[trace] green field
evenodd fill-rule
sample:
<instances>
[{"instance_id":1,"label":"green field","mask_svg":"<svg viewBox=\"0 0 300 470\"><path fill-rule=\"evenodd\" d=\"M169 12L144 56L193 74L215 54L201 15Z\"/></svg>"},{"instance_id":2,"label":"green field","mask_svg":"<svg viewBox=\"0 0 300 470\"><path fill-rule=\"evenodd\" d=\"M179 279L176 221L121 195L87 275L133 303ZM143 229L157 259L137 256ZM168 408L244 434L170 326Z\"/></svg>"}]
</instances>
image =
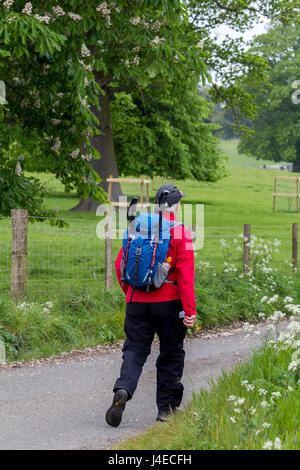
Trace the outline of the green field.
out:
<instances>
[{"instance_id":1,"label":"green field","mask_svg":"<svg viewBox=\"0 0 300 470\"><path fill-rule=\"evenodd\" d=\"M228 160L227 164L228 176L219 181L212 183L197 182L191 180L174 182L187 194L183 204L204 204L204 247L197 253L198 259L210 262L217 267L223 263L223 255L220 244L220 238L231 240L242 232L244 223L252 224L252 233L267 240L279 239L282 243L276 262L280 264L283 259L291 260L291 225L299 220L299 215L295 211L295 201L287 198L278 199L278 212L272 213L273 180L275 175L283 175L282 171L264 170L259 168L262 162L237 153L237 141L220 142L220 148ZM96 237L96 228L100 218L93 213L73 212L69 210L79 202L76 194L65 194L62 185L51 175L39 174L47 189L47 206L59 208L59 215L69 221L70 229L59 229L50 227L48 222L31 224L29 230L29 285L34 290L51 290L56 289L57 282L69 284L87 281L86 285L103 284L104 274L104 242ZM5 289L9 288L10 254L10 219L1 219L0 224L0 288ZM131 184L122 184L122 190L128 197L139 194L139 187ZM152 202L158 187L169 180L156 178L151 193ZM294 191L293 183L286 183L277 190ZM121 246L121 240L113 240L114 257ZM202 224L198 217L197 225Z\"/></svg>"}]
</instances>

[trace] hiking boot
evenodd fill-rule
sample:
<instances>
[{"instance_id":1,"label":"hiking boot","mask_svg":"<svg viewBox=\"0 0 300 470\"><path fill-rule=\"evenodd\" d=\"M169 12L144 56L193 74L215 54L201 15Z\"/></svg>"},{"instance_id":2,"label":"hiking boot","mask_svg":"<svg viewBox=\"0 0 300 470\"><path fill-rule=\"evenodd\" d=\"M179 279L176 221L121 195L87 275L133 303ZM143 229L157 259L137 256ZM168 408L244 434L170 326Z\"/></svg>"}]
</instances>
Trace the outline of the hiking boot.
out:
<instances>
[{"instance_id":1,"label":"hiking boot","mask_svg":"<svg viewBox=\"0 0 300 470\"><path fill-rule=\"evenodd\" d=\"M171 413L170 411L158 411L158 414L156 420L158 422L166 422L168 419Z\"/></svg>"},{"instance_id":2,"label":"hiking boot","mask_svg":"<svg viewBox=\"0 0 300 470\"><path fill-rule=\"evenodd\" d=\"M182 410L179 410L175 407L167 411L158 411L158 415L157 416L156 421L161 422L166 422L170 416L176 414Z\"/></svg>"},{"instance_id":3,"label":"hiking boot","mask_svg":"<svg viewBox=\"0 0 300 470\"><path fill-rule=\"evenodd\" d=\"M124 411L126 402L128 399L128 392L124 389L119 389L114 395L112 404L106 413L106 421L110 426L117 427L121 423L123 411Z\"/></svg>"}]
</instances>

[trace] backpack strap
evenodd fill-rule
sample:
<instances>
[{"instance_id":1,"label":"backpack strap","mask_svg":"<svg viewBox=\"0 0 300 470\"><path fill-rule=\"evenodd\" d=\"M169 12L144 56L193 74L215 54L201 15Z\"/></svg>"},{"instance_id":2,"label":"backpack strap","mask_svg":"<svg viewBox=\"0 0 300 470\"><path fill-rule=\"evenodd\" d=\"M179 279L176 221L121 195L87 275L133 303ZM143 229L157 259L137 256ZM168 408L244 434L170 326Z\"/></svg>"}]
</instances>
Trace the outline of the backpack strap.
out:
<instances>
[{"instance_id":1,"label":"backpack strap","mask_svg":"<svg viewBox=\"0 0 300 470\"><path fill-rule=\"evenodd\" d=\"M167 279L163 282L166 283L171 284L178 285L177 281L171 281L166 278ZM173 273L175 271L176 267L174 265L173 267L169 272L167 277Z\"/></svg>"},{"instance_id":2,"label":"backpack strap","mask_svg":"<svg viewBox=\"0 0 300 470\"><path fill-rule=\"evenodd\" d=\"M142 245L139 245L136 250L136 259L135 266L134 279L132 289L131 297L129 302L132 302L133 295L136 287L136 283L138 274L139 268L140 259L142 251Z\"/></svg>"},{"instance_id":3,"label":"backpack strap","mask_svg":"<svg viewBox=\"0 0 300 470\"><path fill-rule=\"evenodd\" d=\"M183 223L175 221L176 220L171 220L170 223L170 229L176 228L175 227L180 225L184 225ZM178 285L177 281L171 281L166 278L164 282L165 283L171 284ZM177 266L173 266L173 267L169 272L167 277L168 277L175 271L176 267Z\"/></svg>"}]
</instances>

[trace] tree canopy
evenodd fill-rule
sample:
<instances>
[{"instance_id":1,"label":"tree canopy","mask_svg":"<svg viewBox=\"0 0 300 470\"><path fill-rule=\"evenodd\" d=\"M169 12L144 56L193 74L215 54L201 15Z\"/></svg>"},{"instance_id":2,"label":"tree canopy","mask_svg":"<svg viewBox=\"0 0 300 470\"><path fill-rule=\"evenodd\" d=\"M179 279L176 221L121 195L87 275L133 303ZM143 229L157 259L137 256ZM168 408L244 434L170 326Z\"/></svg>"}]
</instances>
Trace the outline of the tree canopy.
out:
<instances>
[{"instance_id":1,"label":"tree canopy","mask_svg":"<svg viewBox=\"0 0 300 470\"><path fill-rule=\"evenodd\" d=\"M259 51L268 62L269 70L266 83L262 90L257 94L256 101L259 111L257 116L251 128L252 132L245 135L240 142L239 151L250 154L258 159L293 162L296 170L300 169L300 111L298 95L299 95L300 84L298 80L300 76L300 26L292 27L280 27L277 23L267 33L256 38L255 43L255 51ZM252 92L257 91L252 88Z\"/></svg>"},{"instance_id":2,"label":"tree canopy","mask_svg":"<svg viewBox=\"0 0 300 470\"><path fill-rule=\"evenodd\" d=\"M198 178L210 178L215 171L217 162L213 139L208 134L208 128L198 122L199 131L204 137L202 158L198 150L187 159L186 147L195 148L195 132L188 136L186 130L196 123L190 119L178 133L183 135L181 140L167 113L180 107L184 111L182 102L187 98L192 108L198 108L206 117L207 107L188 93L196 92L196 86L199 81L203 84L211 79L208 71L217 71L221 83L212 87L212 96L248 116L254 113L253 97L241 85L241 76L246 74L249 85L265 79L265 61L260 54L249 52L242 46L242 41L226 38L220 43L214 39L213 32L219 24L227 24L241 32L251 27L260 14L287 24L297 19L299 1L249 0L206 0L202 1L160 0L121 0L109 2L74 0L59 0L38 1L6 0L0 3L0 79L6 83L6 104L0 104L0 179L5 181L4 192L9 190L8 182L14 180L13 173L18 176L17 159L23 154L25 168L28 154L38 168L53 172L63 183L67 190L76 188L82 198L91 197L88 203L78 207L87 210L95 207L90 200L103 201L105 184L100 180L110 174L117 176L118 170L115 154L111 112L111 103L118 94L124 92L132 94L131 100L136 106L138 121L141 108L138 94L146 90L153 100L164 104L151 123L146 121L146 127L158 130L159 121L164 129L173 134L173 139L166 139L171 160L175 160L174 143L177 137L177 161L182 177L191 174ZM7 199L0 212L8 214L11 207L23 205L28 185L38 186L38 182L20 175L26 185L20 193L10 191L14 196ZM170 163L158 153L153 160L157 172L165 172ZM186 83L191 88L182 95L168 92L176 84L181 91ZM167 96L159 98L159 89ZM148 113L153 112L148 102ZM33 211L37 215L39 205ZM177 123L181 119L177 112Z\"/></svg>"}]
</instances>

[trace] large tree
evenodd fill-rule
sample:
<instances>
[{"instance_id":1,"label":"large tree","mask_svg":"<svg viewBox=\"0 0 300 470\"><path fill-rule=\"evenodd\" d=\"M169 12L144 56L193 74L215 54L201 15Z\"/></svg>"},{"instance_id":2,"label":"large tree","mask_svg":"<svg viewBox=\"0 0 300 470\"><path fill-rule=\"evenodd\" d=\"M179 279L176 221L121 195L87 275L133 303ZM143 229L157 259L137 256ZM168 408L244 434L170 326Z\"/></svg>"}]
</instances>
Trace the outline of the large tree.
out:
<instances>
[{"instance_id":1,"label":"large tree","mask_svg":"<svg viewBox=\"0 0 300 470\"><path fill-rule=\"evenodd\" d=\"M118 169L124 175L139 175L143 174L151 176L157 175L178 179L193 178L204 181L214 181L224 175L222 158L217 149L217 140L211 133L220 126L213 124L205 123L203 118L207 118L211 110L206 100L195 93L193 87L173 87L151 90L150 96L147 92L131 94L119 93L111 105L114 139L116 150Z\"/></svg>"},{"instance_id":2,"label":"large tree","mask_svg":"<svg viewBox=\"0 0 300 470\"><path fill-rule=\"evenodd\" d=\"M220 44L215 41L212 34L217 25L227 24L242 32L252 26L260 14L289 23L298 13L298 1L244 0L205 0L201 1L159 0L144 0L109 2L74 0L31 2L7 0L0 4L0 27L1 53L5 60L0 63L0 77L8 84L7 105L1 127L3 150L16 143L34 156L38 165L54 172L68 188L76 187L82 197L89 195L98 201L103 195L96 183L100 181L99 175L103 178L102 185L105 190L105 179L108 174L118 175L118 170L115 155L110 104L116 93L123 91L132 92L168 87L170 83L203 82L209 78L207 69L215 69L222 84L213 87L213 96L249 115L254 109L251 95L244 92L240 84L241 73L247 73L249 83L264 80L265 62L258 54L246 52L239 40L226 39ZM89 199L79 205L80 209L92 210L98 204ZM120 188L116 187L116 198Z\"/></svg>"},{"instance_id":3,"label":"large tree","mask_svg":"<svg viewBox=\"0 0 300 470\"><path fill-rule=\"evenodd\" d=\"M276 24L267 33L256 38L254 50L267 59L269 67L268 77L265 87L257 95L256 102L259 107L259 112L251 128L253 132L244 135L239 146L240 151L254 156L258 159L292 162L294 171L300 171L300 115L299 96L300 82L296 82L300 76L300 25L287 28Z\"/></svg>"}]
</instances>

